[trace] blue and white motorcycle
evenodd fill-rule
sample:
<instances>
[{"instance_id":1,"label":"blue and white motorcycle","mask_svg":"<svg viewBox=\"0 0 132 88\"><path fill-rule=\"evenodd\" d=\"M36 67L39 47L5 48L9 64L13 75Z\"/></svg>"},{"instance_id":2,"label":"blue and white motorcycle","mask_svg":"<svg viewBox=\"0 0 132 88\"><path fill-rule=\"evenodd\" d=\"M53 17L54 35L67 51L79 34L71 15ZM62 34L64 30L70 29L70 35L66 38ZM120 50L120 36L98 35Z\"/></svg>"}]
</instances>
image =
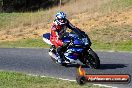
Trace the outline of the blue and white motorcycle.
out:
<instances>
[{"instance_id":1,"label":"blue and white motorcycle","mask_svg":"<svg viewBox=\"0 0 132 88\"><path fill-rule=\"evenodd\" d=\"M98 55L90 48L91 44L91 42L87 34L84 34L86 33L80 30L75 30L77 31L71 31L70 33L66 33L64 37L62 38L63 40L63 42L69 43L69 44L66 51L64 53L62 50L63 54L63 58L65 61L66 62L62 64L65 65L65 66L69 64L77 64L89 66L92 68L96 69L100 68L100 61ZM50 55L52 60L55 61L57 61L57 57L58 53L55 47L50 41L50 33L45 33L47 34L43 34L43 39L45 43L46 41L46 43L51 45L50 49L49 50L49 55Z\"/></svg>"}]
</instances>

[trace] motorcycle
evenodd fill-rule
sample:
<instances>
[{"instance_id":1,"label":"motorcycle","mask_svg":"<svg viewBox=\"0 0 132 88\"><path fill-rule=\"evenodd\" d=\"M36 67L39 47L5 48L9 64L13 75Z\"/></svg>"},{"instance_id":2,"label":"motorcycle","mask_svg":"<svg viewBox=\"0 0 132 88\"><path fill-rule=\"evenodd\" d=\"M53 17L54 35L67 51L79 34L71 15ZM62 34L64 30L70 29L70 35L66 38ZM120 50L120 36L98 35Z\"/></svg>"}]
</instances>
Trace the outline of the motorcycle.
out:
<instances>
[{"instance_id":1,"label":"motorcycle","mask_svg":"<svg viewBox=\"0 0 132 88\"><path fill-rule=\"evenodd\" d=\"M65 34L62 39L64 41L62 42L68 43L69 43L69 44L66 51L63 52L63 59L66 61L61 65L67 66L69 64L77 64L89 66L92 68L96 69L100 68L100 61L98 55L90 48L91 44L91 40L89 38L87 34L84 34L86 33L80 30L75 30L77 31L72 31L68 33ZM52 46L50 47L49 51L49 54L52 60L56 62L57 61L57 57L58 53L56 48L55 47L50 41L50 33L45 33L47 34L43 34L43 41Z\"/></svg>"}]
</instances>

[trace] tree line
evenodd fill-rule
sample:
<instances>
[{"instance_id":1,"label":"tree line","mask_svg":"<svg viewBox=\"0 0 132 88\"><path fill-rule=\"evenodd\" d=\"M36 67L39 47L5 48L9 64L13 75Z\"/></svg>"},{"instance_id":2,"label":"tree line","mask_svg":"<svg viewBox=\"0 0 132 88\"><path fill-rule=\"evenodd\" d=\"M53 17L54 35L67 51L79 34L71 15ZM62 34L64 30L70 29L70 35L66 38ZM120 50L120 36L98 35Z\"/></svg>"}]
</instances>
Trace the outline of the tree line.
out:
<instances>
[{"instance_id":1,"label":"tree line","mask_svg":"<svg viewBox=\"0 0 132 88\"><path fill-rule=\"evenodd\" d=\"M31 11L35 11L39 9L45 9L59 4L60 2L60 0L0 0L0 11L7 12L20 12ZM63 4L65 4L63 2L68 1L70 0L62 0L62 5Z\"/></svg>"}]
</instances>

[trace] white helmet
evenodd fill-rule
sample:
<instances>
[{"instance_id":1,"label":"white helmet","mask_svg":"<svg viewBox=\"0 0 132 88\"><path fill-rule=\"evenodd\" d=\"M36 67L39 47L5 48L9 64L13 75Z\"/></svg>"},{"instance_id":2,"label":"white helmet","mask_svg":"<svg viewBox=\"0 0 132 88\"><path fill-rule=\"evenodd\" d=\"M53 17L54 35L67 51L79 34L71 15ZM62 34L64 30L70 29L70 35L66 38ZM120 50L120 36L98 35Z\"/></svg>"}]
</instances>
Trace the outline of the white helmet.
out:
<instances>
[{"instance_id":1,"label":"white helmet","mask_svg":"<svg viewBox=\"0 0 132 88\"><path fill-rule=\"evenodd\" d=\"M58 25L63 25L67 23L66 14L63 12L58 12L56 15L56 19L55 20Z\"/></svg>"}]
</instances>

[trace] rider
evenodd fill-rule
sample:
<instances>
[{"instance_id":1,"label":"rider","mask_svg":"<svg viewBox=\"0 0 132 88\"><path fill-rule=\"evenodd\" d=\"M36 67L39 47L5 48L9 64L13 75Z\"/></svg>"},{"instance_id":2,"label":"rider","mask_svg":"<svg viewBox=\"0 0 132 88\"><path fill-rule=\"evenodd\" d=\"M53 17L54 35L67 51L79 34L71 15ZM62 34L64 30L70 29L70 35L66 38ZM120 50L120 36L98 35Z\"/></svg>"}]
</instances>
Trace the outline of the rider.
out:
<instances>
[{"instance_id":1,"label":"rider","mask_svg":"<svg viewBox=\"0 0 132 88\"><path fill-rule=\"evenodd\" d=\"M66 17L66 14L63 12L58 12L56 15L56 17L52 24L51 29L51 33L50 40L53 45L55 45L55 46L57 49L57 51L59 55L57 58L58 58L58 63L62 63L63 61L62 55L63 56L62 50L63 50L67 47L69 43L64 43L62 40L63 37L66 32L67 27L68 28L72 30L76 29L76 27L72 25Z\"/></svg>"}]
</instances>

